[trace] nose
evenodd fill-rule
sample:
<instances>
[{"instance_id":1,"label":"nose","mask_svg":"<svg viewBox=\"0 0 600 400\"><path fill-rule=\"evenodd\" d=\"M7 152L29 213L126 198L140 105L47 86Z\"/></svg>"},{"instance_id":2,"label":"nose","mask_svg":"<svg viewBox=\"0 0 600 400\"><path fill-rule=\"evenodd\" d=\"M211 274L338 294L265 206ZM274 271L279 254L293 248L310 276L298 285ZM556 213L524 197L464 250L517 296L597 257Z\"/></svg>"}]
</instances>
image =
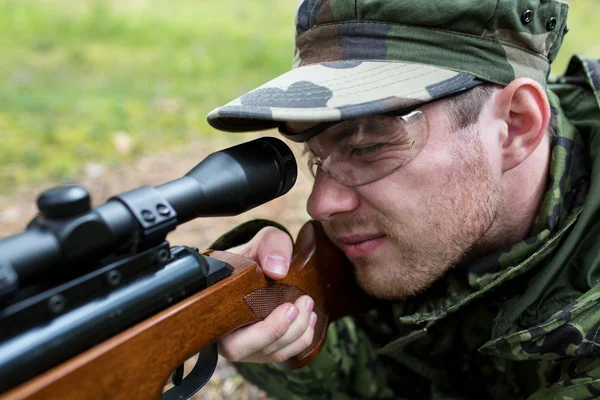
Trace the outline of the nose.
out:
<instances>
[{"instance_id":1,"label":"nose","mask_svg":"<svg viewBox=\"0 0 600 400\"><path fill-rule=\"evenodd\" d=\"M343 185L334 179L320 168L317 172L312 190L307 202L307 211L312 218L318 221L326 221L330 219L335 215L340 213L353 212L358 208L360 203L358 193L353 189Z\"/></svg>"}]
</instances>

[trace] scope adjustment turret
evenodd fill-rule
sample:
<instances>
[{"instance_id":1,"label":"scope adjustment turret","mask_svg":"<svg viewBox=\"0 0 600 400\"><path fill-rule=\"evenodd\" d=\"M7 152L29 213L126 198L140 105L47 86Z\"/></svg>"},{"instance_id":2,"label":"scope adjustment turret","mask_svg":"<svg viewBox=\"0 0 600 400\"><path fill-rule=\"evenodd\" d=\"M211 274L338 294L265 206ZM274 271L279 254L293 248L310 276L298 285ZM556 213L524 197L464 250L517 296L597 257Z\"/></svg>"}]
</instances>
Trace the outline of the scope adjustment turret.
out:
<instances>
[{"instance_id":1,"label":"scope adjustment turret","mask_svg":"<svg viewBox=\"0 0 600 400\"><path fill-rule=\"evenodd\" d=\"M81 215L91 210L91 205L89 192L84 188L78 185L62 185L45 190L37 199L37 203L38 209L41 215L46 218L69 218Z\"/></svg>"}]
</instances>

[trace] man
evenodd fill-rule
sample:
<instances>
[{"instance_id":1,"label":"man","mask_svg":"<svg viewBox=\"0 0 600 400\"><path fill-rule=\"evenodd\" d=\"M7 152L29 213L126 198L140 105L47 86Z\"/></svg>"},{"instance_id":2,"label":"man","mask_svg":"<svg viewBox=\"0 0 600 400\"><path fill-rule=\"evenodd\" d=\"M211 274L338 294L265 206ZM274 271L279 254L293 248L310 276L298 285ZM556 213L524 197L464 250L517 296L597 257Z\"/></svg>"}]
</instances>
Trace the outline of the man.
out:
<instances>
[{"instance_id":1,"label":"man","mask_svg":"<svg viewBox=\"0 0 600 400\"><path fill-rule=\"evenodd\" d=\"M598 216L600 196L597 177L600 125L600 65L587 59L574 58L562 82L547 86L548 71L566 32L567 4L560 1L424 0L302 0L297 11L295 69L209 114L208 121L216 128L232 131L255 130L277 127L288 139L305 144L309 163L316 179L306 209L351 261L357 281L368 294L390 301L365 315L342 319L329 327L325 348L310 366L285 372L275 364L302 352L312 340L316 318L313 301L306 296L277 308L263 321L232 333L219 342L221 354L238 363L239 372L277 398L343 399L358 398L460 399L584 399L600 397L600 309ZM227 235L215 245L255 259L269 276L278 280L286 275L293 245L285 232L256 221ZM258 232L249 243L241 241Z\"/></svg>"}]
</instances>

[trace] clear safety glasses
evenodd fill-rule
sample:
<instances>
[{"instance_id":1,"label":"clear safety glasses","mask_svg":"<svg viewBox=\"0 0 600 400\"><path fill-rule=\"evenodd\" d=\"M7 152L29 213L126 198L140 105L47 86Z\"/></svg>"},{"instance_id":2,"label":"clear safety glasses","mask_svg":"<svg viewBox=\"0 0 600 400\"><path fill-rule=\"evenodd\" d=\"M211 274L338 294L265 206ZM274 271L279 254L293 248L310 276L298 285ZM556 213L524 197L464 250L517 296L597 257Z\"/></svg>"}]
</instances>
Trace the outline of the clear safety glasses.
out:
<instances>
[{"instance_id":1,"label":"clear safety glasses","mask_svg":"<svg viewBox=\"0 0 600 400\"><path fill-rule=\"evenodd\" d=\"M384 177L411 161L419 153L426 143L429 135L429 122L424 114L418 110L402 116L384 115L374 115L338 122L314 125L308 129L308 123L287 123L279 129L282 134L294 141L305 140L305 142L295 144L303 148L295 149L309 169L312 175L316 176L317 170L321 169L343 185L352 187L369 183Z\"/></svg>"}]
</instances>

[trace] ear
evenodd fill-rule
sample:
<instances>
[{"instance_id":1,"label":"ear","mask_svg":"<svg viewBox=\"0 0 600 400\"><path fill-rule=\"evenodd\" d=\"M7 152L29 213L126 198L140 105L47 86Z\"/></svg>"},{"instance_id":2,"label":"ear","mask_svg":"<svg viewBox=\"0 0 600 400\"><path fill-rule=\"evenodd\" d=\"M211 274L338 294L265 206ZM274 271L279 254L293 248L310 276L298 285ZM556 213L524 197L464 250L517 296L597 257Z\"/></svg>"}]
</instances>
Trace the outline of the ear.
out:
<instances>
[{"instance_id":1,"label":"ear","mask_svg":"<svg viewBox=\"0 0 600 400\"><path fill-rule=\"evenodd\" d=\"M545 134L550 120L550 105L544 88L537 82L529 78L517 78L499 92L496 98L496 115L505 122L507 128L502 146L502 168L503 172L513 169L520 164L537 148Z\"/></svg>"}]
</instances>

